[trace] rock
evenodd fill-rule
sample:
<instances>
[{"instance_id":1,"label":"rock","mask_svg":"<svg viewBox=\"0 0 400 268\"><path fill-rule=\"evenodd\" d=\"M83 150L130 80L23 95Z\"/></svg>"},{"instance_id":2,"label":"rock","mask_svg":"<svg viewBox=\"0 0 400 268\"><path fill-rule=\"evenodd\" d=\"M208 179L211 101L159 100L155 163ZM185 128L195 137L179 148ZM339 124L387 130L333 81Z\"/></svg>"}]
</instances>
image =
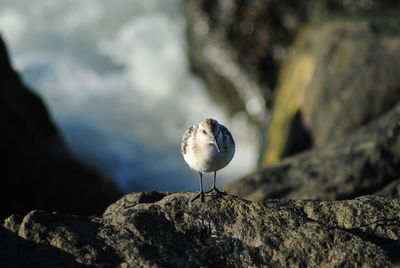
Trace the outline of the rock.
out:
<instances>
[{"instance_id":1,"label":"rock","mask_svg":"<svg viewBox=\"0 0 400 268\"><path fill-rule=\"evenodd\" d=\"M388 197L393 198L400 198L400 179L396 179L387 185L383 188L379 190L374 193L376 195Z\"/></svg>"},{"instance_id":2,"label":"rock","mask_svg":"<svg viewBox=\"0 0 400 268\"><path fill-rule=\"evenodd\" d=\"M367 194L373 194L400 177L400 104L384 115L346 137L330 144L283 160L279 163L264 167L241 179L228 184L223 188L228 192L252 200L259 201L274 198L311 199L328 200L347 199Z\"/></svg>"},{"instance_id":3,"label":"rock","mask_svg":"<svg viewBox=\"0 0 400 268\"><path fill-rule=\"evenodd\" d=\"M121 196L114 184L96 171L78 162L69 152L53 122L43 102L24 85L18 75L12 68L7 53L5 45L0 37L0 146L3 157L2 164L0 190L1 201L0 218L6 217L13 213L24 214L31 210L37 208L89 215L103 212L106 206Z\"/></svg>"},{"instance_id":4,"label":"rock","mask_svg":"<svg viewBox=\"0 0 400 268\"><path fill-rule=\"evenodd\" d=\"M74 262L83 266L108 267L277 267L287 266L302 267L341 266L385 267L399 262L400 238L400 200L374 196L367 196L345 201L316 201L270 200L264 203L247 201L227 194L219 198L207 196L206 203L189 202L195 193L168 193L149 192L129 194L125 196L106 210L102 217L83 217L35 210L29 213L23 218L14 232L18 234L21 241L54 250L55 254L63 253L62 259L69 265L71 256ZM20 258L17 252L11 252L11 257ZM49 254L48 259L53 260L55 255ZM0 235L11 236L11 232L4 233ZM27 255L25 261L35 257ZM6 221L15 221L18 217Z\"/></svg>"},{"instance_id":5,"label":"rock","mask_svg":"<svg viewBox=\"0 0 400 268\"><path fill-rule=\"evenodd\" d=\"M26 240L14 233L1 226L0 227L0 266L10 268L20 268L24 267L28 268L33 267L82 267L84 266L76 262L72 256L60 249L45 244L41 244Z\"/></svg>"},{"instance_id":6,"label":"rock","mask_svg":"<svg viewBox=\"0 0 400 268\"><path fill-rule=\"evenodd\" d=\"M400 18L397 12L379 12L355 16L336 16L312 23L300 32L292 49L281 69L272 112L272 117L267 138L268 145L264 157L263 163L273 163L283 157L290 155L313 145L318 147L342 138L359 127L371 121L389 110L400 101L400 38L398 34L400 30ZM307 136L298 134L298 128L306 130ZM293 148L294 145L301 148Z\"/></svg>"},{"instance_id":7,"label":"rock","mask_svg":"<svg viewBox=\"0 0 400 268\"><path fill-rule=\"evenodd\" d=\"M189 53L191 64L195 72L203 78L212 96L232 112L240 110L246 111L249 116L257 122L265 120L265 104L270 108L271 100L271 93L276 84L279 70L282 62L285 58L294 38L302 27L310 21L323 17L331 13L343 12L353 14L357 12L386 9L399 10L398 2L394 0L349 1L345 0L333 1L327 0L297 1L287 1L271 0L267 1L249 0L234 1L216 0L189 0L183 2L185 15L187 22L187 36L189 47Z\"/></svg>"}]
</instances>

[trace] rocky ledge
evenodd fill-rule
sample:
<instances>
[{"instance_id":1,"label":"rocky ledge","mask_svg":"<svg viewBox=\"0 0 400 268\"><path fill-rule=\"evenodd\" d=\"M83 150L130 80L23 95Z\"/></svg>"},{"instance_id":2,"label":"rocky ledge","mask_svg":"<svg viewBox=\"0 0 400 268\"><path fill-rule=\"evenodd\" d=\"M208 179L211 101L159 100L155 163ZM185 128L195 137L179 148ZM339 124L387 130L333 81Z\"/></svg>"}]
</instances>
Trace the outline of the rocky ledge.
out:
<instances>
[{"instance_id":1,"label":"rocky ledge","mask_svg":"<svg viewBox=\"0 0 400 268\"><path fill-rule=\"evenodd\" d=\"M269 200L265 202L252 202L227 194L221 197L207 196L206 203L189 202L195 193L172 193L147 192L129 194L107 208L102 217L86 217L34 210L23 217L14 214L6 219L0 232L0 266L5 267L79 267L93 266L98 267L260 267L264 266L329 267L337 266L344 267L354 266L361 267L383 267L399 263L400 237L400 199L392 199L375 196L365 196L350 200L339 201Z\"/></svg>"}]
</instances>

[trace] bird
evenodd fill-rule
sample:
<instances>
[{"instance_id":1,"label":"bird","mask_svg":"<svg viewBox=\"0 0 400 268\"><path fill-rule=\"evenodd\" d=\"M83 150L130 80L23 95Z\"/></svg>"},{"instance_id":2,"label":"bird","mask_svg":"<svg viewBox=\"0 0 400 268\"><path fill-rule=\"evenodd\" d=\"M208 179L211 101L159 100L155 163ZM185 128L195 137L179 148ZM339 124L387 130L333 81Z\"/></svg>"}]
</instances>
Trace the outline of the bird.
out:
<instances>
[{"instance_id":1,"label":"bird","mask_svg":"<svg viewBox=\"0 0 400 268\"><path fill-rule=\"evenodd\" d=\"M200 193L194 197L191 201L197 200L200 196L201 203L205 203L205 195L202 182L203 173L214 173L213 182L213 188L205 193L213 192L220 195L222 192L216 188L216 173L228 165L233 158L235 151L235 143L230 131L216 120L211 118L208 118L188 128L184 133L181 144L181 152L184 159L188 166L199 173Z\"/></svg>"}]
</instances>

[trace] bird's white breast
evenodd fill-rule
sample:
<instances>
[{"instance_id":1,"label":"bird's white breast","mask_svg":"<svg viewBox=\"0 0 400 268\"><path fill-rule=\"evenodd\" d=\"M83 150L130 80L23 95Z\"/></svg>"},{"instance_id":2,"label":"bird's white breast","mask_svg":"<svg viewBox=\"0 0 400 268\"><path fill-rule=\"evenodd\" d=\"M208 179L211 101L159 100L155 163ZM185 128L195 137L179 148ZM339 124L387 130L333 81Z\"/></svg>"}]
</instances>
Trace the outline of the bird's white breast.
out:
<instances>
[{"instance_id":1,"label":"bird's white breast","mask_svg":"<svg viewBox=\"0 0 400 268\"><path fill-rule=\"evenodd\" d=\"M232 159L234 155L235 151L235 146L233 143L227 144L220 144L221 152L218 151L215 145L211 144L205 144L193 143L189 148L188 152L183 155L186 162L191 168L197 171L206 173L211 172L217 171L225 167Z\"/></svg>"}]
</instances>

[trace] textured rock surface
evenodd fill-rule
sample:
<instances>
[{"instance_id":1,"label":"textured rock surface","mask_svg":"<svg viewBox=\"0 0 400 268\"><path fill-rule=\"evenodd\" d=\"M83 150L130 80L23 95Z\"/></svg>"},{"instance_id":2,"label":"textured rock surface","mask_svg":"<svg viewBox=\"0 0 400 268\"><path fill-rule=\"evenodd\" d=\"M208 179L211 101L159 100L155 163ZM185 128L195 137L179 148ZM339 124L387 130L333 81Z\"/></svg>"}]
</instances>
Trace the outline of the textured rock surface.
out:
<instances>
[{"instance_id":1,"label":"textured rock surface","mask_svg":"<svg viewBox=\"0 0 400 268\"><path fill-rule=\"evenodd\" d=\"M389 112L345 138L334 143L283 160L279 163L262 168L244 178L229 184L224 187L229 193L241 196L247 199L259 201L272 198L315 199L328 200L345 199L367 194L373 194L400 177L400 103Z\"/></svg>"},{"instance_id":2,"label":"textured rock surface","mask_svg":"<svg viewBox=\"0 0 400 268\"><path fill-rule=\"evenodd\" d=\"M18 75L11 67L5 46L0 37L0 146L3 157L2 164L2 179L0 183L0 218L8 216L12 213L19 213L24 214L33 209L37 208L83 214L101 213L106 206L120 197L118 190L111 182L106 180L97 172L81 164L70 155L50 117L42 101L23 84Z\"/></svg>"},{"instance_id":3,"label":"textured rock surface","mask_svg":"<svg viewBox=\"0 0 400 268\"><path fill-rule=\"evenodd\" d=\"M231 111L244 110L253 118L259 115L253 105L258 106L254 97L264 96L267 103L271 100L270 93L276 84L278 71L296 34L307 22L330 13L341 12L353 13L361 11L382 9L386 8L399 10L398 1L392 0L350 1L344 0L334 1L330 0L290 1L270 0L266 1L252 0L189 0L184 2L184 9L187 21L187 34L189 45L189 53L192 65L196 71L205 81L211 93L220 103L224 103Z\"/></svg>"},{"instance_id":4,"label":"textured rock surface","mask_svg":"<svg viewBox=\"0 0 400 268\"><path fill-rule=\"evenodd\" d=\"M264 163L270 163L275 162L283 156L293 154L293 145L300 146L303 142L310 143L298 134L298 125L305 126L315 146L321 146L344 137L349 133L387 111L400 101L400 38L398 34L400 30L400 18L397 12L381 12L355 16L339 16L328 18L308 26L301 32L281 70L272 113L272 118L268 134L268 146L264 158Z\"/></svg>"},{"instance_id":5,"label":"textured rock surface","mask_svg":"<svg viewBox=\"0 0 400 268\"><path fill-rule=\"evenodd\" d=\"M127 195L109 207L101 218L91 218L39 211L32 211L23 218L16 216L6 219L4 226L12 231L1 229L1 244L4 236L14 243L19 243L23 249L31 246L35 251L48 252L47 263L55 262L55 256L60 256L61 267L69 267L75 265L105 267L256 267L264 266L275 267L285 266L308 267L335 266L348 267L353 266L382 267L399 262L399 257L397 253L400 248L400 200L373 196L368 196L346 201L308 201L270 200L264 203L252 202L228 195L217 198L208 196L204 204L199 202L189 203L195 193L179 193L173 194L152 192ZM11 251L7 258L0 258L0 266L11 262L13 258L20 259L24 251ZM25 261L34 256L29 254L25 257ZM36 259L41 268L41 259Z\"/></svg>"}]
</instances>

